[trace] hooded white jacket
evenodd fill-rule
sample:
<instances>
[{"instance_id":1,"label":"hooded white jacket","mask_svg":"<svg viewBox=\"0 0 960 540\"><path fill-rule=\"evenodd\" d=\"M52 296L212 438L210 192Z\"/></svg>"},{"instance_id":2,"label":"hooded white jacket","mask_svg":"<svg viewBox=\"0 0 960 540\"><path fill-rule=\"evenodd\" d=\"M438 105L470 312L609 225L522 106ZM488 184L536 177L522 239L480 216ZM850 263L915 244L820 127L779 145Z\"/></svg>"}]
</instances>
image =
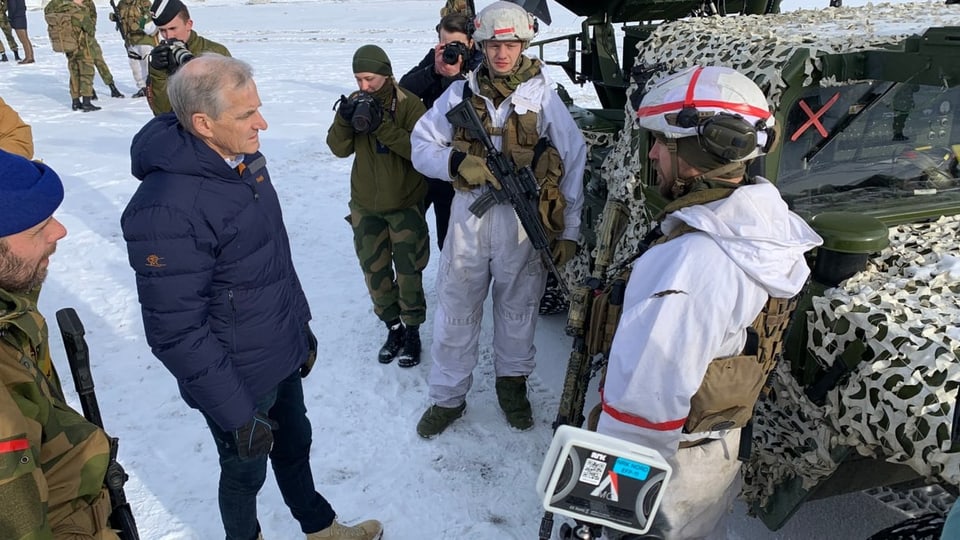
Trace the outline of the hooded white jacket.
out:
<instances>
[{"instance_id":1,"label":"hooded white jacket","mask_svg":"<svg viewBox=\"0 0 960 540\"><path fill-rule=\"evenodd\" d=\"M774 186L760 177L756 183L739 187L726 199L680 209L668 216L661 226L667 235L682 222L698 230L653 247L636 261L625 292L624 309L613 342L602 396L603 410L597 431L659 450L667 459L675 453L681 439L702 439L704 434L682 434L682 427L688 415L691 397L696 393L711 360L740 353L745 345L747 327L752 323L769 297L790 298L800 291L810 273L803 254L823 241L800 217L790 211Z\"/></svg>"}]
</instances>

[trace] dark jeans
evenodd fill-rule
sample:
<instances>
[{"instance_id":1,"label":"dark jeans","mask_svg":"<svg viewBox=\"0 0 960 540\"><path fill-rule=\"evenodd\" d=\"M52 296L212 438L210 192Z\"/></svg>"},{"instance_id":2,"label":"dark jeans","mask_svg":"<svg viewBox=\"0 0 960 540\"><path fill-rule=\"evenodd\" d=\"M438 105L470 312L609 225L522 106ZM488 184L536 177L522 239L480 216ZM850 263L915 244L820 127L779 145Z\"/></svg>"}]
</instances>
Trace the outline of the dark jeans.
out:
<instances>
[{"instance_id":1,"label":"dark jeans","mask_svg":"<svg viewBox=\"0 0 960 540\"><path fill-rule=\"evenodd\" d=\"M445 237L446 237L450 215L450 209L454 193L454 189L452 183L447 181L428 178L426 181L428 189L425 199L425 204L424 213L432 204L434 208L436 227L436 235L438 242L438 247L442 250Z\"/></svg>"},{"instance_id":2,"label":"dark jeans","mask_svg":"<svg viewBox=\"0 0 960 540\"><path fill-rule=\"evenodd\" d=\"M330 526L336 515L326 499L315 490L309 459L312 431L306 413L300 376L297 370L257 403L258 410L265 413L280 426L274 433L274 445L269 456L284 502L305 533L320 531ZM219 505L227 540L254 540L260 531L256 509L256 497L265 480L267 455L243 461L239 458L233 433L222 430L211 418L204 414L217 446L221 469L219 488Z\"/></svg>"}]
</instances>

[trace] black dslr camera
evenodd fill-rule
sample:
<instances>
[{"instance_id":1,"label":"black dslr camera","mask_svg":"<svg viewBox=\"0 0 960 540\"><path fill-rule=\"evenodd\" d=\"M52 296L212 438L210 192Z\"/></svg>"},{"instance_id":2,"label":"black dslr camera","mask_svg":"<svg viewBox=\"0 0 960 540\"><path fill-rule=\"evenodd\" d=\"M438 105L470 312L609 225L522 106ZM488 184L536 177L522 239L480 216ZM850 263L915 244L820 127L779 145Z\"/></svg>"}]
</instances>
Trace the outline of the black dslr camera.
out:
<instances>
[{"instance_id":1,"label":"black dslr camera","mask_svg":"<svg viewBox=\"0 0 960 540\"><path fill-rule=\"evenodd\" d=\"M159 41L161 45L166 45L170 46L170 64L173 66L181 66L194 58L194 55L187 49L186 45L183 41L176 39L167 39Z\"/></svg>"},{"instance_id":2,"label":"black dslr camera","mask_svg":"<svg viewBox=\"0 0 960 540\"><path fill-rule=\"evenodd\" d=\"M351 124L355 132L360 133L369 133L377 129L381 123L383 114L382 107L378 101L369 93L359 91L350 96L354 104L354 111L351 120Z\"/></svg>"},{"instance_id":3,"label":"black dslr camera","mask_svg":"<svg viewBox=\"0 0 960 540\"><path fill-rule=\"evenodd\" d=\"M442 60L449 65L455 65L459 60L461 58L465 59L469 53L468 47L463 42L455 41L446 44L443 49L442 56Z\"/></svg>"}]
</instances>

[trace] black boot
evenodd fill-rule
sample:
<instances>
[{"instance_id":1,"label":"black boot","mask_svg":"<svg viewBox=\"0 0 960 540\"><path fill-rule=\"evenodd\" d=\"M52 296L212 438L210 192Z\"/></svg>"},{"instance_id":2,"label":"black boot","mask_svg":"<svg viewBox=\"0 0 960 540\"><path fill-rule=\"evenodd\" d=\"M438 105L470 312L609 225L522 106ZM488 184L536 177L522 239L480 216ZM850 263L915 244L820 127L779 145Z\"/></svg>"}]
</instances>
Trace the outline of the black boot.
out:
<instances>
[{"instance_id":1,"label":"black boot","mask_svg":"<svg viewBox=\"0 0 960 540\"><path fill-rule=\"evenodd\" d=\"M383 364L391 363L403 345L404 339L404 329L401 321L399 319L386 324L389 331L388 336L384 344L381 348L378 355L378 361Z\"/></svg>"},{"instance_id":2,"label":"black boot","mask_svg":"<svg viewBox=\"0 0 960 540\"><path fill-rule=\"evenodd\" d=\"M76 111L81 109L81 103L80 98L73 98L72 103L72 110Z\"/></svg>"},{"instance_id":3,"label":"black boot","mask_svg":"<svg viewBox=\"0 0 960 540\"><path fill-rule=\"evenodd\" d=\"M7 62L8 60L8 58L5 52L4 53L0 53L0 62Z\"/></svg>"},{"instance_id":4,"label":"black boot","mask_svg":"<svg viewBox=\"0 0 960 540\"><path fill-rule=\"evenodd\" d=\"M21 58L17 49L14 49L13 51L14 59L18 61L21 59Z\"/></svg>"},{"instance_id":5,"label":"black boot","mask_svg":"<svg viewBox=\"0 0 960 540\"><path fill-rule=\"evenodd\" d=\"M398 361L398 366L403 368L414 367L420 363L421 347L421 343L419 333L419 327L414 325L407 325L404 331L402 350L397 357Z\"/></svg>"},{"instance_id":6,"label":"black boot","mask_svg":"<svg viewBox=\"0 0 960 540\"><path fill-rule=\"evenodd\" d=\"M98 98L97 94L95 90L92 90L92 94L90 97L91 100L98 100Z\"/></svg>"},{"instance_id":7,"label":"black boot","mask_svg":"<svg viewBox=\"0 0 960 540\"><path fill-rule=\"evenodd\" d=\"M130 97L134 98L138 98L145 97L146 95L146 89L147 88L143 87Z\"/></svg>"},{"instance_id":8,"label":"black boot","mask_svg":"<svg viewBox=\"0 0 960 540\"><path fill-rule=\"evenodd\" d=\"M114 98L124 98L125 96L116 88L115 84L111 83L109 87L111 91L111 97Z\"/></svg>"},{"instance_id":9,"label":"black boot","mask_svg":"<svg viewBox=\"0 0 960 540\"><path fill-rule=\"evenodd\" d=\"M101 108L92 104L90 97L83 97L80 107L80 110L84 112L88 112L101 110Z\"/></svg>"}]
</instances>

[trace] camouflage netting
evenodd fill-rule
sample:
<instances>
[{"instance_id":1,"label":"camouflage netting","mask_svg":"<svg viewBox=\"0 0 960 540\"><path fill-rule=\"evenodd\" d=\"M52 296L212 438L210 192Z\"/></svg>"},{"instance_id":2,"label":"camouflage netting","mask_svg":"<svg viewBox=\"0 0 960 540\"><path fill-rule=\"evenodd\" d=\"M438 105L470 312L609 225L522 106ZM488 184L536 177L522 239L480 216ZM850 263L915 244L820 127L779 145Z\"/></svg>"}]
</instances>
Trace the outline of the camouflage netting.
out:
<instances>
[{"instance_id":1,"label":"camouflage netting","mask_svg":"<svg viewBox=\"0 0 960 540\"><path fill-rule=\"evenodd\" d=\"M960 4L948 5L936 1L870 5L859 7L793 11L786 14L692 18L661 24L650 37L639 45L635 65L663 65L665 69L651 79L648 85L656 82L664 75L692 65L722 65L737 69L758 83L765 92L771 106L777 107L784 87L781 70L800 48L809 52L804 65L805 85L819 79L820 55L880 48L934 26L960 26ZM635 128L629 121L615 141L615 145L601 167L611 197L628 202L633 220L618 247L615 260L624 260L636 251L639 241L647 231L651 218L645 211L639 186L642 158L634 141ZM596 254L583 252L563 270L568 283L578 283L587 272L588 258ZM635 118L628 101L625 114L628 119ZM631 96L638 88L632 83L626 94ZM588 144L598 135L586 132ZM837 81L823 80L818 84L833 85Z\"/></svg>"},{"instance_id":2,"label":"camouflage netting","mask_svg":"<svg viewBox=\"0 0 960 540\"><path fill-rule=\"evenodd\" d=\"M960 285L960 220L943 219L936 223L901 227L891 230L891 246L866 270L815 300L809 319L809 347L828 366L854 342L866 344L868 360L860 364L843 385L831 392L822 408L809 401L784 364L777 368L775 384L776 400L761 404L754 435L762 440L746 473L750 484L744 489L747 499L765 502L777 483L798 476L808 488L837 468L829 450L846 444L861 454L908 465L922 475L960 485L960 448L950 452L950 425L960 382ZM805 84L834 85L837 81L819 81L817 55L877 48L921 32L929 26L960 26L960 5L945 6L939 1L791 12L783 15L698 18L663 24L640 46L636 65L666 64L668 72L694 65L725 65L739 70L761 84L772 106L778 106L784 85L779 72L799 47L810 51L804 66ZM640 182L643 155L637 148L635 127L628 121L601 167L611 197L628 202L631 219L614 259L623 262L635 252L653 217L645 211ZM564 270L569 283L579 283L587 268L587 253L582 253ZM596 134L586 133L589 142L598 144ZM626 118L635 116L627 102ZM635 84L627 91L630 96L637 90Z\"/></svg>"},{"instance_id":3,"label":"camouflage netting","mask_svg":"<svg viewBox=\"0 0 960 540\"><path fill-rule=\"evenodd\" d=\"M891 245L863 271L816 299L807 318L810 329L807 346L825 368L842 361L841 355L863 343L862 361L843 384L829 393L824 406L818 407L808 400L784 363L779 367L774 383L775 398L758 407L755 452L747 472L746 498L764 503L778 483L796 476L808 488L837 468L829 454L830 447L851 446L862 455L905 464L926 477L960 486L960 448L950 448L951 427L960 381L960 217L951 217L928 223L891 228Z\"/></svg>"}]
</instances>

